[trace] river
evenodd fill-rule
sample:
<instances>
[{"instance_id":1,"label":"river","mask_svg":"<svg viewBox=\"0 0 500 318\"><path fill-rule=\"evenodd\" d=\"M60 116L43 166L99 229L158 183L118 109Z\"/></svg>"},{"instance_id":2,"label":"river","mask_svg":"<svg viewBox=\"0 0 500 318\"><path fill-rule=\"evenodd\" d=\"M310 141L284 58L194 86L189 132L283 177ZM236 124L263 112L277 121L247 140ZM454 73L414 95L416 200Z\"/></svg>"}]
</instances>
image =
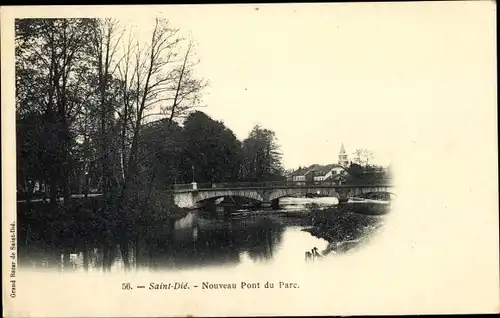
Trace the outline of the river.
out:
<instances>
[{"instance_id":1,"label":"river","mask_svg":"<svg viewBox=\"0 0 500 318\"><path fill-rule=\"evenodd\" d=\"M306 231L312 227L312 220L307 205L314 203L317 209L336 205L335 198L325 198L307 199L286 199L281 202L280 210L238 210L234 207L214 207L210 209L194 210L184 217L162 225L168 234L154 241L138 241L129 248L129 262L132 268L151 271L210 267L261 266L274 267L292 263L320 260L321 255L331 249L331 242L317 237ZM19 262L22 268L43 268L62 272L89 271L103 271L103 249L99 246L80 244L54 247L50 243L33 241L28 244L19 244ZM125 263L118 247L111 252L111 272L119 272L125 270ZM317 253L317 257L306 259L307 252ZM80 246L86 246L85 250Z\"/></svg>"}]
</instances>

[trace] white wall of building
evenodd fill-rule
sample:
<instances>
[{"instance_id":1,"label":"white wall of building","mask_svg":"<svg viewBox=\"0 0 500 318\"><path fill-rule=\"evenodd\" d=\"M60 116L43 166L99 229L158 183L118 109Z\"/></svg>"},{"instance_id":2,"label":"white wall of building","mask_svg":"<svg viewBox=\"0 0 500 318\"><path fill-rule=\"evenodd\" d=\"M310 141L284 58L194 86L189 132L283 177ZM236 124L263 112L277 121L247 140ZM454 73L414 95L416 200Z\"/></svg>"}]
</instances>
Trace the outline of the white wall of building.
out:
<instances>
[{"instance_id":1,"label":"white wall of building","mask_svg":"<svg viewBox=\"0 0 500 318\"><path fill-rule=\"evenodd\" d=\"M305 176L303 175L301 176L293 176L293 181L305 181Z\"/></svg>"}]
</instances>

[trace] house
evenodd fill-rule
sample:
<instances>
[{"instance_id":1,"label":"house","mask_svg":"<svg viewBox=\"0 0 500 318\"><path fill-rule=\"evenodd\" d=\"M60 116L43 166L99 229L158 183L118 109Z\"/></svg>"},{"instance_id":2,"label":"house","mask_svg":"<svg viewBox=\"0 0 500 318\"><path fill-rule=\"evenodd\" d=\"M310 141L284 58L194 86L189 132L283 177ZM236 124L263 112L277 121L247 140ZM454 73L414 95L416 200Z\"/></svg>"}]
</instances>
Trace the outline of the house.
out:
<instances>
[{"instance_id":1,"label":"house","mask_svg":"<svg viewBox=\"0 0 500 318\"><path fill-rule=\"evenodd\" d=\"M305 175L309 170L308 168L304 167L305 168L299 167L300 168L292 172L286 176L288 182L289 181L296 181L294 182L301 181L305 181Z\"/></svg>"},{"instance_id":2,"label":"house","mask_svg":"<svg viewBox=\"0 0 500 318\"><path fill-rule=\"evenodd\" d=\"M347 170L346 170L349 165L349 163L345 149L343 143L341 149L338 156L338 163L333 164L325 165L314 164L308 167L300 167L288 175L287 176L287 180L297 182L304 181L338 181L347 174Z\"/></svg>"},{"instance_id":3,"label":"house","mask_svg":"<svg viewBox=\"0 0 500 318\"><path fill-rule=\"evenodd\" d=\"M318 164L314 164L308 167L298 169L287 176L287 181L292 181L296 182L305 181L336 181L347 174L347 172L345 168L338 164L332 164L323 166Z\"/></svg>"},{"instance_id":4,"label":"house","mask_svg":"<svg viewBox=\"0 0 500 318\"><path fill-rule=\"evenodd\" d=\"M326 172L322 181L325 181L336 178L337 176L344 175L347 173L346 168L339 164L334 164L326 166L327 168Z\"/></svg>"}]
</instances>

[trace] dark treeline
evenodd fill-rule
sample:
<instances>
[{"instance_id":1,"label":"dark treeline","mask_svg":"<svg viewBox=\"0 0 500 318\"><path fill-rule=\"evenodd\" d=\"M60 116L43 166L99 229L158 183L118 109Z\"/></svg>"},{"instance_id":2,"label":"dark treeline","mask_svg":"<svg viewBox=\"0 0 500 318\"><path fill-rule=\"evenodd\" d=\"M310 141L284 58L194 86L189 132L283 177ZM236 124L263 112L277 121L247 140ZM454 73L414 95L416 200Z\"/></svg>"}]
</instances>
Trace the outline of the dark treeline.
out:
<instances>
[{"instance_id":1,"label":"dark treeline","mask_svg":"<svg viewBox=\"0 0 500 318\"><path fill-rule=\"evenodd\" d=\"M105 19L20 19L16 21L16 86L18 165L18 191L26 195L31 193L36 184L41 184L53 204L60 195L68 203L71 194L81 189L98 188L111 209L107 212L112 213L125 207L129 198L137 194L141 184L140 168L146 157L141 146L144 131L156 116L166 117L167 127L199 103L200 94L206 83L194 76L192 44L183 40L177 29L173 29L166 20L155 20L150 39L143 41L135 38L133 30L120 27L117 21ZM147 189L140 194L148 195Z\"/></svg>"},{"instance_id":2,"label":"dark treeline","mask_svg":"<svg viewBox=\"0 0 500 318\"><path fill-rule=\"evenodd\" d=\"M384 168L380 166L374 165L361 165L357 163L351 163L347 169L347 173L344 179L344 184L358 185L381 184L392 184L392 171L391 167Z\"/></svg>"},{"instance_id":3,"label":"dark treeline","mask_svg":"<svg viewBox=\"0 0 500 318\"><path fill-rule=\"evenodd\" d=\"M195 76L196 57L194 45L165 19L154 20L148 36L137 35L132 27L111 19L76 18L72 19L17 19L15 25L17 161L17 193L28 202L20 209L21 231L39 233L46 226L60 224L72 238L77 234L86 243L94 236L89 231L72 227L91 222L111 249L117 242L126 254L128 243L138 236L153 231L149 226L158 218L175 212L164 189L174 183L190 182L194 179L198 182L274 179L281 172L280 155L273 132L256 126L246 139L240 142L222 122L213 120L202 112L192 112L201 105L201 95L208 82ZM72 199L71 194L101 192L100 198L83 201ZM31 204L30 200L37 191L49 197L48 204Z\"/></svg>"},{"instance_id":4,"label":"dark treeline","mask_svg":"<svg viewBox=\"0 0 500 318\"><path fill-rule=\"evenodd\" d=\"M281 175L281 159L274 132L255 126L246 140L239 141L230 129L201 112L192 112L200 103L200 97L206 82L194 76L194 46L182 38L178 29L172 28L166 20L156 20L149 39L143 42L136 38L133 31L111 19L21 19L16 21L16 80L18 184L18 193L27 200L37 190L48 194L53 203L60 195L68 202L72 193L100 192L108 199L122 205L125 197L130 197L139 192L148 197L155 188L162 189L175 183L202 182L217 182L271 180Z\"/></svg>"},{"instance_id":5,"label":"dark treeline","mask_svg":"<svg viewBox=\"0 0 500 318\"><path fill-rule=\"evenodd\" d=\"M281 156L274 132L256 125L252 130L247 138L242 141L238 140L234 133L220 121L214 120L206 114L200 111L195 111L188 115L182 126L175 123L169 126L165 120L159 120L145 130L141 146L145 153L155 153L141 163L141 171L150 177L142 179L148 181L153 180L153 186L157 189L165 189L175 184L196 182L203 183L212 183L246 181L261 181L280 180L284 178L281 162Z\"/></svg>"},{"instance_id":6,"label":"dark treeline","mask_svg":"<svg viewBox=\"0 0 500 318\"><path fill-rule=\"evenodd\" d=\"M110 255L118 242L124 258L128 259L128 244L149 229L140 223L148 216L154 217L157 206L151 198L155 192L143 178L140 168L145 159L141 144L146 127L158 116L166 118L169 126L199 104L201 92L207 83L194 76L193 67L196 63L191 43L182 38L178 29L172 28L167 20L155 19L148 38L138 38L132 30L111 19L17 19L15 25L16 83L17 171L18 193L24 194L28 204L18 209L20 224L20 238L29 241L44 233L44 228L59 234L47 243L59 245L62 240L80 238L86 249L94 237L92 231L98 231L105 246L105 268L110 266ZM71 199L71 194L81 189L96 188L102 195L99 199L80 201ZM31 205L30 196L37 184L50 196L50 204ZM57 202L61 195L65 200Z\"/></svg>"},{"instance_id":7,"label":"dark treeline","mask_svg":"<svg viewBox=\"0 0 500 318\"><path fill-rule=\"evenodd\" d=\"M371 150L360 148L354 152L353 160L347 170L348 173L344 181L349 184L383 184L392 182L392 165L384 167L376 165L371 162L374 156Z\"/></svg>"}]
</instances>

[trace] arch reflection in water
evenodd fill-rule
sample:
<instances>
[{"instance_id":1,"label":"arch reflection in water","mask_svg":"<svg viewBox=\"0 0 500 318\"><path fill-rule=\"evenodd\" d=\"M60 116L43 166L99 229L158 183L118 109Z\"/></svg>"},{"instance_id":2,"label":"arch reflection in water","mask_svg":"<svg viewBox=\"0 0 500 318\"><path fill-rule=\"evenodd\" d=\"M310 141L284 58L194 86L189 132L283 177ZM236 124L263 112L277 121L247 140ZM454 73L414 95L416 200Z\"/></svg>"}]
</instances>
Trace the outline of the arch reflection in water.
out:
<instances>
[{"instance_id":1,"label":"arch reflection in water","mask_svg":"<svg viewBox=\"0 0 500 318\"><path fill-rule=\"evenodd\" d=\"M100 241L88 242L81 239L66 240L61 239L56 242L49 242L32 237L27 245L20 242L19 259L21 267L43 268L67 271L83 270L94 271L120 271L126 269L162 270L192 268L211 266L216 267L233 267L237 265L261 266L291 266L295 264L302 264L309 259L307 251L312 256L314 247L314 259L322 259L326 255L343 253L357 247L383 224L383 216L358 214L344 208L330 207L307 208L298 204L279 210L238 210L234 207L218 206L189 212L185 217L175 220L169 219L149 227L139 235L126 242L127 246L110 245ZM114 246L107 249L103 246Z\"/></svg>"},{"instance_id":2,"label":"arch reflection in water","mask_svg":"<svg viewBox=\"0 0 500 318\"><path fill-rule=\"evenodd\" d=\"M303 261L301 246L297 246L296 242L303 242L305 246L312 246L306 242L320 240L301 230L305 225L293 225L288 221L275 215L260 215L254 213L246 216L240 216L236 213L233 217L228 217L223 208L217 209L215 218L212 211L193 211L183 218L178 220L172 221L164 225L165 229L162 234L153 239L141 237L128 247L128 260L132 268L154 270L187 268L211 266L235 266L243 262L260 263L265 263L279 256L278 250L294 250L298 262ZM37 251L34 244L30 244L30 249L25 252L21 260L25 267L48 268L64 271L103 271L104 249L99 246L89 246L85 248L67 245L62 248L50 249L45 246ZM119 245L108 252L111 264L110 271L116 271L125 270L125 264ZM287 240L283 240L285 232Z\"/></svg>"}]
</instances>

